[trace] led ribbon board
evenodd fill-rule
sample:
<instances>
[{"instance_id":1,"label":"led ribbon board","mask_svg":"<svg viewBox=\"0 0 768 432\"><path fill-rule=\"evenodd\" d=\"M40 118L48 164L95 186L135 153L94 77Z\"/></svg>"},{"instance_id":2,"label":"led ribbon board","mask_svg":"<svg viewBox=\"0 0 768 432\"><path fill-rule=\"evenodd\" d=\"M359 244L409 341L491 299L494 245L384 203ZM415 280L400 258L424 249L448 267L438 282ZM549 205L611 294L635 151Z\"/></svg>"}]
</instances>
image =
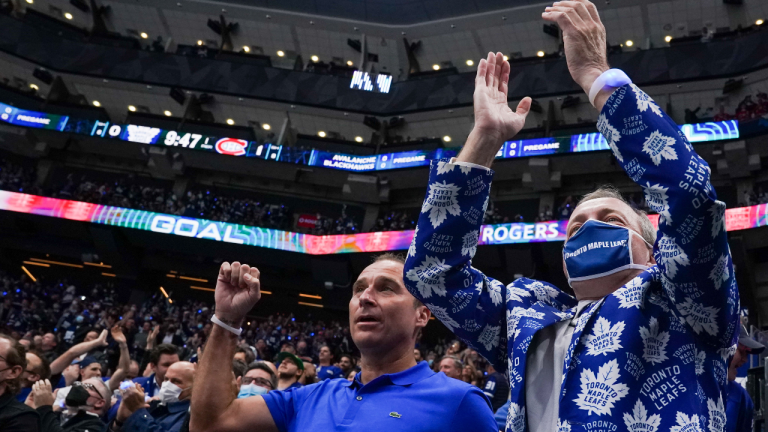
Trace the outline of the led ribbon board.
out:
<instances>
[{"instance_id":1,"label":"led ribbon board","mask_svg":"<svg viewBox=\"0 0 768 432\"><path fill-rule=\"evenodd\" d=\"M457 149L416 150L364 156L335 153L312 149L294 148L236 138L211 136L130 124L114 124L91 119L80 119L31 111L22 110L0 103L0 120L15 125L37 128L41 128L150 145L178 147L233 156L238 156L357 172L370 172L424 166L428 166L431 160L456 156ZM538 138L504 142L495 159L504 159L590 151L608 150L609 146L600 133L591 133L562 137ZM692 142L739 139L738 120L680 125L681 132Z\"/></svg>"},{"instance_id":2,"label":"led ribbon board","mask_svg":"<svg viewBox=\"0 0 768 432\"><path fill-rule=\"evenodd\" d=\"M316 255L364 252L378 252L408 249L414 235L414 230L318 236L202 219L53 198L0 190L0 210L53 217L141 230L184 237L188 237ZM513 223L481 226L479 245L564 241L568 221L551 221L536 223ZM726 210L726 230L731 231L768 226L768 203L754 206ZM658 224L658 215L650 217L654 224Z\"/></svg>"}]
</instances>

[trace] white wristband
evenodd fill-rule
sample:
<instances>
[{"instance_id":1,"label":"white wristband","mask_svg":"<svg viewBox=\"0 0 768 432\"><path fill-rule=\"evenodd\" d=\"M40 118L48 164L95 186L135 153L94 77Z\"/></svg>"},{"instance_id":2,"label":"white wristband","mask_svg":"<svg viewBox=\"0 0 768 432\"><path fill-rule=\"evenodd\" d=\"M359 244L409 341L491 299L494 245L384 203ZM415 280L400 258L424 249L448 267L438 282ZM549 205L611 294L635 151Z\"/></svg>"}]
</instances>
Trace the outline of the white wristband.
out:
<instances>
[{"instance_id":1,"label":"white wristband","mask_svg":"<svg viewBox=\"0 0 768 432\"><path fill-rule=\"evenodd\" d=\"M616 88L633 82L621 69L609 69L600 75L593 83L589 93L589 100L592 105L595 106L595 99L599 92L606 87L611 88Z\"/></svg>"},{"instance_id":2,"label":"white wristband","mask_svg":"<svg viewBox=\"0 0 768 432\"><path fill-rule=\"evenodd\" d=\"M233 333L238 336L240 336L243 330L242 328L237 329L228 325L222 321L214 314L211 318L211 321L216 324L225 329Z\"/></svg>"}]
</instances>

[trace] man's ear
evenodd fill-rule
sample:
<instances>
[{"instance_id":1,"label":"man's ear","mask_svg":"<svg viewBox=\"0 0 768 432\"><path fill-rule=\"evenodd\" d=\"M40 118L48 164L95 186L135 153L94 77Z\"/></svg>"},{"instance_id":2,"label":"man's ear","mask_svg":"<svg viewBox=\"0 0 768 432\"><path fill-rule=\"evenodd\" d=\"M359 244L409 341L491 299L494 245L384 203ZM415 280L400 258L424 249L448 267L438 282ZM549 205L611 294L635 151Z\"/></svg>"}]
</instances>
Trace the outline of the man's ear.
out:
<instances>
[{"instance_id":1,"label":"man's ear","mask_svg":"<svg viewBox=\"0 0 768 432\"><path fill-rule=\"evenodd\" d=\"M429 321L431 316L431 312L425 305L421 305L416 308L417 314L417 318L416 322L418 327L425 327Z\"/></svg>"}]
</instances>

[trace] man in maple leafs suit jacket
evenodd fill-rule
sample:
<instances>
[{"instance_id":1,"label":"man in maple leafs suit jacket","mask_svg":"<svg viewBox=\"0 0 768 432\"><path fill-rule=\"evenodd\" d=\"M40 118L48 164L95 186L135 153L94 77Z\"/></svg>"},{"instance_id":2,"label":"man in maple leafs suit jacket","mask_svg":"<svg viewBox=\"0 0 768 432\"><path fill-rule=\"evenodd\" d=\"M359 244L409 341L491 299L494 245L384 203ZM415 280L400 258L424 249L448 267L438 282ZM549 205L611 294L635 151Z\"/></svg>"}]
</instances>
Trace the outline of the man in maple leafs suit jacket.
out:
<instances>
[{"instance_id":1,"label":"man in maple leafs suit jacket","mask_svg":"<svg viewBox=\"0 0 768 432\"><path fill-rule=\"evenodd\" d=\"M572 77L587 93L600 114L597 125L622 167L636 183L643 186L648 204L661 215L658 235L644 213L633 210L615 189L602 188L586 196L575 209L568 224L564 249L564 268L575 293L575 298L544 282L521 278L506 287L471 266L494 172L489 168L500 146L522 129L531 101L525 97L513 112L506 103L510 68L500 52L479 63L474 98L475 126L458 158L432 162L429 187L404 271L405 286L442 322L501 371L507 372L512 392L506 431L527 432L723 432L725 423L727 360L733 355L738 331L739 299L724 224L725 204L717 200L710 182L710 170L672 120L620 71L607 74L605 30L594 5L586 0L558 2L544 11L543 19L556 22L563 31L567 63Z\"/></svg>"}]
</instances>

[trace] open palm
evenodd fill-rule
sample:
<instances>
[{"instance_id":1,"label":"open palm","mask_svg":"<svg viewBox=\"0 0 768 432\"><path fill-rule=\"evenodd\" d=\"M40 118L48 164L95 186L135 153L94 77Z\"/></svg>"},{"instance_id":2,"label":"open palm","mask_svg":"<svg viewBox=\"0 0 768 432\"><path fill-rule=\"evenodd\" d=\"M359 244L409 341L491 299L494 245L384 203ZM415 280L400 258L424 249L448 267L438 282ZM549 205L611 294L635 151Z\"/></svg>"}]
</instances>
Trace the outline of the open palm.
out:
<instances>
[{"instance_id":1,"label":"open palm","mask_svg":"<svg viewBox=\"0 0 768 432\"><path fill-rule=\"evenodd\" d=\"M508 105L508 84L510 73L510 66L501 53L489 53L487 59L482 59L478 65L475 83L474 100L475 130L487 137L493 138L500 143L513 137L523 128L531 103L531 99L527 97L522 100L514 112Z\"/></svg>"},{"instance_id":2,"label":"open palm","mask_svg":"<svg viewBox=\"0 0 768 432\"><path fill-rule=\"evenodd\" d=\"M215 291L216 316L226 322L238 323L243 320L246 315L260 299L260 273L257 268L234 261L231 265L225 261L220 268Z\"/></svg>"}]
</instances>

